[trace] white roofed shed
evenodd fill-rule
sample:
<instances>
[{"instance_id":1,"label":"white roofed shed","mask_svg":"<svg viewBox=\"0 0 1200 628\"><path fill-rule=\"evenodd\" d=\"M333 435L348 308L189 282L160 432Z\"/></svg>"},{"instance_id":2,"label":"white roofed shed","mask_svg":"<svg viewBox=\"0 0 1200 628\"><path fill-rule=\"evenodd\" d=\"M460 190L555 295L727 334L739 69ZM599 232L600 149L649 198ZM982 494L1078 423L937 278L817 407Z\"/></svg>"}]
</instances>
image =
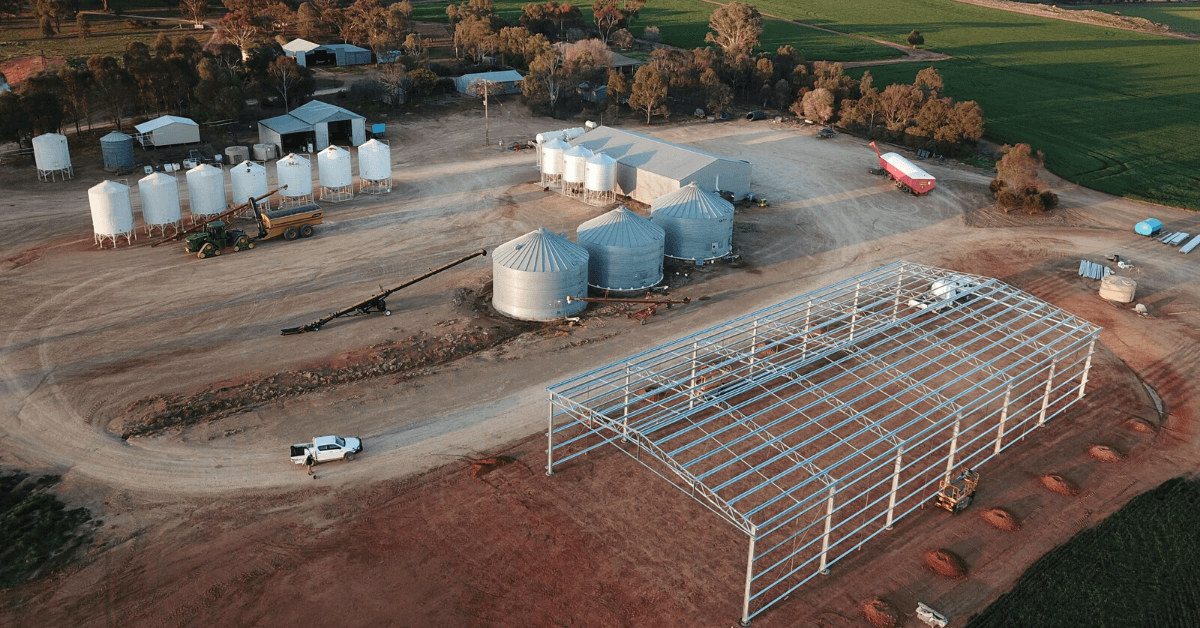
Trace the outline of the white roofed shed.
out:
<instances>
[{"instance_id":1,"label":"white roofed shed","mask_svg":"<svg viewBox=\"0 0 1200 628\"><path fill-rule=\"evenodd\" d=\"M145 148L170 146L184 144L198 143L200 139L198 123L188 118L169 115L164 116L136 125L136 139Z\"/></svg>"}]
</instances>

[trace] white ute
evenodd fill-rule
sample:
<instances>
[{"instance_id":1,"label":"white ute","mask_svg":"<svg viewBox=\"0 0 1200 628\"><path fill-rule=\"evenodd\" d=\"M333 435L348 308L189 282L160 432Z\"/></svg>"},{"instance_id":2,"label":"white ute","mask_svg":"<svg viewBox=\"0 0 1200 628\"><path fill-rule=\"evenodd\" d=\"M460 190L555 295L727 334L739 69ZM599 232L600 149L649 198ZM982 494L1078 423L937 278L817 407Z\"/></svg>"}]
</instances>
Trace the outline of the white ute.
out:
<instances>
[{"instance_id":1,"label":"white ute","mask_svg":"<svg viewBox=\"0 0 1200 628\"><path fill-rule=\"evenodd\" d=\"M354 456L362 451L363 447L360 438L344 438L334 435L315 437L311 443L305 443L293 444L290 449L291 461L295 464L300 465L304 464L308 456L312 456L315 464L342 459L349 461L353 460Z\"/></svg>"}]
</instances>

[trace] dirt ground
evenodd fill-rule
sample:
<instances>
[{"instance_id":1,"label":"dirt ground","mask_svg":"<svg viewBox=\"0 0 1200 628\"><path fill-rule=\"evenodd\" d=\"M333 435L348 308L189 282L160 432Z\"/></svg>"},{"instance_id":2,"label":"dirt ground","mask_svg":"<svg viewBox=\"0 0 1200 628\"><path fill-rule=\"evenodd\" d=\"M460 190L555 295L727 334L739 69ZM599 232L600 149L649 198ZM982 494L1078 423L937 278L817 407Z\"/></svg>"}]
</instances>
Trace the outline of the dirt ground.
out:
<instances>
[{"instance_id":1,"label":"dirt ground","mask_svg":"<svg viewBox=\"0 0 1200 628\"><path fill-rule=\"evenodd\" d=\"M939 184L927 198L909 197L866 171L876 160L866 142L846 135L818 141L810 129L767 122L683 123L650 127L660 137L754 163L754 191L772 204L738 211L734 228L740 263L678 271L675 294L694 300L639 325L610 311L587 314L579 324L532 325L514 334L486 308L491 258L473 260L391 297L393 315L338 320L317 333L281 337L278 330L303 323L480 248L488 249L541 226L570 234L578 224L605 211L540 190L532 154L484 147L478 114L461 111L438 118L417 113L389 126L395 182L392 194L327 205L317 237L199 261L171 246L94 250L85 190L105 178L96 152L75 155L76 178L63 184L38 183L30 165L0 167L0 318L0 466L63 474L63 498L102 519L96 544L79 566L60 577L5 593L0 626L265 626L307 621L322 606L351 626L730 626L740 611L747 542L734 529L617 451L598 453L544 476L545 386L643 349L901 258L1001 278L1103 328L1087 399L985 468L977 505L959 517L926 508L754 621L765 626L866 626L861 607L877 597L900 611L902 626L920 626L911 610L923 601L960 622L989 603L1041 554L1167 478L1196 473L1195 385L1198 373L1196 256L1133 234L1132 223L1152 215L1174 230L1200 232L1195 214L1121 199L1055 181L1064 208L1040 217L1000 215L987 207L988 173L965 166L924 162ZM359 375L248 401L229 414L122 439L134 403L155 396L206 394L306 371ZM1149 318L1097 298L1097 282L1076 276L1079 258L1101 262L1111 252L1130 259ZM318 466L315 482L286 459L286 445L330 432L363 437L366 450L356 461ZM390 346L425 351L491 333L505 338L490 348L379 373L366 368ZM493 108L492 136L514 138L577 124L530 118L518 105ZM946 548L967 562L967 577L949 581L924 568L923 555ZM1018 533L994 529L979 514L1002 506L1021 522ZM1049 492L1038 479L1053 472L1082 488L1075 498ZM1092 445L1106 445L1127 457L1114 465L1089 458ZM1151 434L1129 428L1131 417L1155 427ZM500 457L474 474L470 459ZM1162 398L1160 415L1142 380Z\"/></svg>"}]
</instances>

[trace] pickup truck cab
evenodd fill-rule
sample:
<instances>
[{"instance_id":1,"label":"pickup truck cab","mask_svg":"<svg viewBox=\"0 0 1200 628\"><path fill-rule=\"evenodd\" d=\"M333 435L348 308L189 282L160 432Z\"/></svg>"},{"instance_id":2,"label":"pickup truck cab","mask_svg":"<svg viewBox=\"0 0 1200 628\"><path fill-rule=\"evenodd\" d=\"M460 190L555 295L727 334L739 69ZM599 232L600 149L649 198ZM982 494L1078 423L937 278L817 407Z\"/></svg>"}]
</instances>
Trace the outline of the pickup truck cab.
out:
<instances>
[{"instance_id":1,"label":"pickup truck cab","mask_svg":"<svg viewBox=\"0 0 1200 628\"><path fill-rule=\"evenodd\" d=\"M360 438L345 438L333 435L314 438L311 443L305 443L293 444L290 449L291 461L299 465L304 464L310 454L316 464L342 459L349 461L353 460L354 456L364 450Z\"/></svg>"}]
</instances>

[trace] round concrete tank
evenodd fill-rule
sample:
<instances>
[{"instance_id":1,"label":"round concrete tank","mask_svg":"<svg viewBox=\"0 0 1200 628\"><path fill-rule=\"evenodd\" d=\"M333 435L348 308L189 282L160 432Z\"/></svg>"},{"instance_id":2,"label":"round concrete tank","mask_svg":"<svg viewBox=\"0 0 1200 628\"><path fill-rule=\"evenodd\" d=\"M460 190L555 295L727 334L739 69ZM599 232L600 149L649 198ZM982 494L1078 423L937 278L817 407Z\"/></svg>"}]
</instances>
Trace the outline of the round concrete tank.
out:
<instances>
[{"instance_id":1,"label":"round concrete tank","mask_svg":"<svg viewBox=\"0 0 1200 628\"><path fill-rule=\"evenodd\" d=\"M563 181L567 183L572 183L583 184L586 176L586 165L588 158L594 156L589 149L579 146L567 148L562 154L563 163L562 172Z\"/></svg>"},{"instance_id":2,"label":"round concrete tank","mask_svg":"<svg viewBox=\"0 0 1200 628\"><path fill-rule=\"evenodd\" d=\"M201 164L185 172L189 200L190 213L195 216L208 216L220 214L227 208L225 193L224 177L221 169L207 164Z\"/></svg>"},{"instance_id":3,"label":"round concrete tank","mask_svg":"<svg viewBox=\"0 0 1200 628\"><path fill-rule=\"evenodd\" d=\"M321 187L330 188L340 188L352 185L352 168L350 152L337 146L331 145L318 153L318 175Z\"/></svg>"},{"instance_id":4,"label":"round concrete tank","mask_svg":"<svg viewBox=\"0 0 1200 628\"><path fill-rule=\"evenodd\" d=\"M134 218L128 186L114 181L107 180L88 189L95 241L103 246L103 240L111 240L115 248L117 237L125 236L128 242L134 228Z\"/></svg>"},{"instance_id":5,"label":"round concrete tank","mask_svg":"<svg viewBox=\"0 0 1200 628\"><path fill-rule=\"evenodd\" d=\"M582 297L587 295L588 265L589 254L585 248L561 236L541 228L497 247L493 254L493 307L502 314L522 320L551 320L575 314L587 307L585 302L567 302L567 297Z\"/></svg>"},{"instance_id":6,"label":"round concrete tank","mask_svg":"<svg viewBox=\"0 0 1200 628\"><path fill-rule=\"evenodd\" d=\"M647 289L656 285L663 279L663 264L666 234L662 228L622 206L584 223L577 228L577 242L589 252L588 284L601 289L623 291Z\"/></svg>"},{"instance_id":7,"label":"round concrete tank","mask_svg":"<svg viewBox=\"0 0 1200 628\"><path fill-rule=\"evenodd\" d=\"M254 144L252 153L256 161L264 161L276 159L278 155L275 144Z\"/></svg>"},{"instance_id":8,"label":"round concrete tank","mask_svg":"<svg viewBox=\"0 0 1200 628\"><path fill-rule=\"evenodd\" d=\"M256 198L268 194L267 174L265 166L254 162L244 161L231 169L230 173L232 188L232 201L234 205L241 205L251 198Z\"/></svg>"},{"instance_id":9,"label":"round concrete tank","mask_svg":"<svg viewBox=\"0 0 1200 628\"><path fill-rule=\"evenodd\" d=\"M279 195L286 199L300 199L311 196L313 191L311 163L308 159L294 154L290 154L276 162L277 172L277 181L281 188Z\"/></svg>"},{"instance_id":10,"label":"round concrete tank","mask_svg":"<svg viewBox=\"0 0 1200 628\"><path fill-rule=\"evenodd\" d=\"M71 169L71 163L66 136L55 133L47 133L33 138L32 142L36 169L44 172L63 171Z\"/></svg>"},{"instance_id":11,"label":"round concrete tank","mask_svg":"<svg viewBox=\"0 0 1200 628\"><path fill-rule=\"evenodd\" d=\"M178 225L182 219L177 180L173 177L163 173L157 172L143 178L138 182L139 194L141 200L143 221L149 233L151 227L157 226Z\"/></svg>"},{"instance_id":12,"label":"round concrete tank","mask_svg":"<svg viewBox=\"0 0 1200 628\"><path fill-rule=\"evenodd\" d=\"M651 221L663 228L666 233L665 256L699 262L722 257L730 254L732 243L734 209L732 204L715 194L703 191L693 182L652 202Z\"/></svg>"},{"instance_id":13,"label":"round concrete tank","mask_svg":"<svg viewBox=\"0 0 1200 628\"><path fill-rule=\"evenodd\" d=\"M390 179L392 175L390 156L390 147L386 144L375 139L371 139L358 147L358 156L359 178L368 181L384 181Z\"/></svg>"},{"instance_id":14,"label":"round concrete tank","mask_svg":"<svg viewBox=\"0 0 1200 628\"><path fill-rule=\"evenodd\" d=\"M225 154L227 158L227 162L231 165L236 165L249 160L250 153L248 147L244 146L230 146L225 149Z\"/></svg>"},{"instance_id":15,"label":"round concrete tank","mask_svg":"<svg viewBox=\"0 0 1200 628\"><path fill-rule=\"evenodd\" d=\"M122 168L129 169L133 168L136 162L134 152L133 137L120 132L114 131L100 138L102 155L105 169L110 171Z\"/></svg>"}]
</instances>

